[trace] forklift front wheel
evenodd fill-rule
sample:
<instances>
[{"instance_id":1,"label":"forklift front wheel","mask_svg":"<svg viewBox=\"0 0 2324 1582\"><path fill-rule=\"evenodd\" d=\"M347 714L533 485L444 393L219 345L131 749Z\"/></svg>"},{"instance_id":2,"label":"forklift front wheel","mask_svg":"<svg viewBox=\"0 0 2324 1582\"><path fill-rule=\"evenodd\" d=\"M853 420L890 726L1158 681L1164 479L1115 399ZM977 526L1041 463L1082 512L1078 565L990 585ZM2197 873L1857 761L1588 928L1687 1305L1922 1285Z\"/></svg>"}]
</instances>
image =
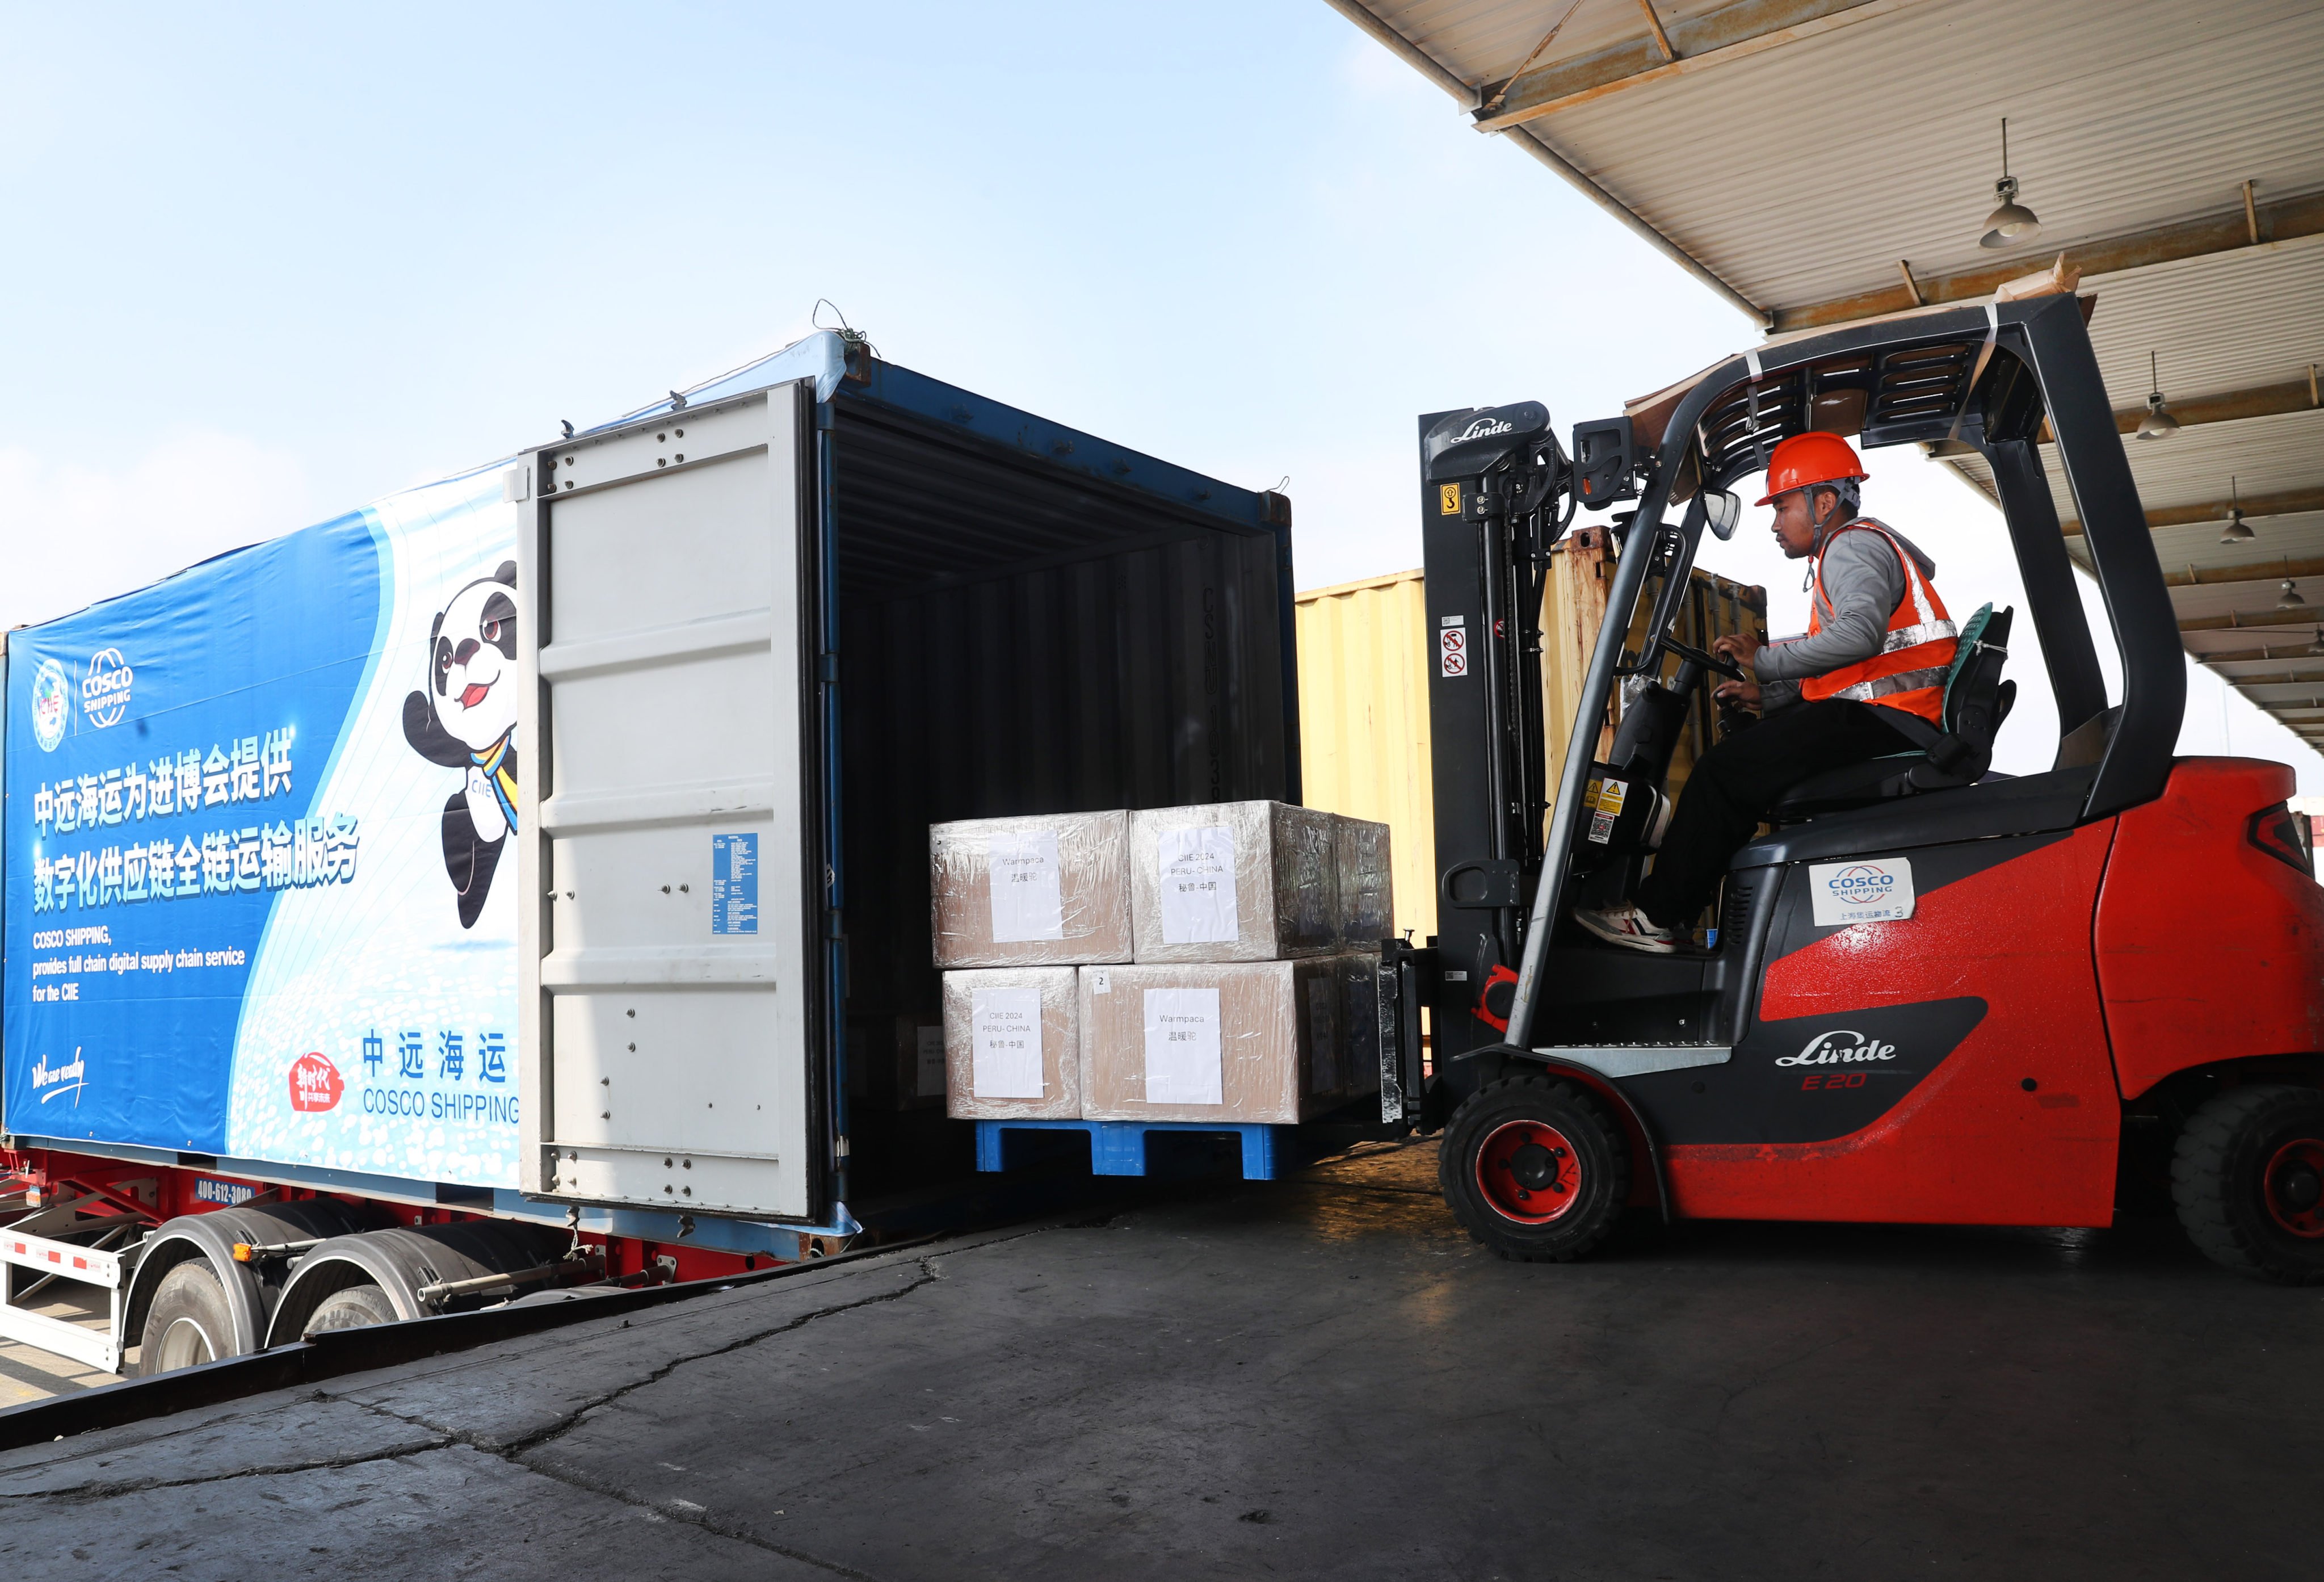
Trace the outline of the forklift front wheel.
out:
<instances>
[{"instance_id":1,"label":"forklift front wheel","mask_svg":"<svg viewBox=\"0 0 2324 1582\"><path fill-rule=\"evenodd\" d=\"M2227 1268L2287 1286L2324 1283L2324 1091L2288 1085L2254 1084L2219 1093L2194 1114L2181 1134L2173 1164L2173 1195L2181 1224L2198 1248Z\"/></svg>"},{"instance_id":2,"label":"forklift front wheel","mask_svg":"<svg viewBox=\"0 0 2324 1582\"><path fill-rule=\"evenodd\" d=\"M1584 1256L1602 1243L1618 1221L1629 1192L1627 1152L1621 1130L1594 1097L1572 1084L1539 1076L1520 1076L1487 1085L1460 1106L1443 1133L1439 1184L1455 1217L1469 1232L1501 1257L1529 1262L1567 1262Z\"/></svg>"}]
</instances>

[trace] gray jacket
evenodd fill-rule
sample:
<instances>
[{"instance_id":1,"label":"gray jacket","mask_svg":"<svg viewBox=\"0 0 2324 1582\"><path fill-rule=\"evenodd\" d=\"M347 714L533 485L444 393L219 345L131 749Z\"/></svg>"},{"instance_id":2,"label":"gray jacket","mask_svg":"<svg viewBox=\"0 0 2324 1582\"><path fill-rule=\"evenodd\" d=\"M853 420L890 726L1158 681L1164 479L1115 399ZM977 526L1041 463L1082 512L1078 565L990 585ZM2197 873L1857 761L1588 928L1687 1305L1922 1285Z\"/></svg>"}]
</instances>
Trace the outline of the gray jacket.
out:
<instances>
[{"instance_id":1,"label":"gray jacket","mask_svg":"<svg viewBox=\"0 0 2324 1582\"><path fill-rule=\"evenodd\" d=\"M1869 659L1882 651L1893 613L1908 594L1904 572L1886 536L1876 531L1834 531L1827 535L1819 558L1822 588L1816 599L1819 633L1775 640L1757 650L1750 668L1761 686L1763 712L1788 707L1799 701L1799 682ZM1933 582L1934 561L1892 527L1887 533L1902 545L1924 577Z\"/></svg>"}]
</instances>

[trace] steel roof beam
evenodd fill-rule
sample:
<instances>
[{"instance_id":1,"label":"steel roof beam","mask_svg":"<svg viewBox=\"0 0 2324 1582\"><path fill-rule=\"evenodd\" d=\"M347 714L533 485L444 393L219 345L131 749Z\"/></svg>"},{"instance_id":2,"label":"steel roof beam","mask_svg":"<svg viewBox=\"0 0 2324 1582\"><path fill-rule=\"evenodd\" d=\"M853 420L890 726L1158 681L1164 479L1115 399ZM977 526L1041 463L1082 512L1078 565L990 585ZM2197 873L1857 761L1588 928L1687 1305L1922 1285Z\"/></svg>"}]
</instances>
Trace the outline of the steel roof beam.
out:
<instances>
[{"instance_id":1,"label":"steel roof beam","mask_svg":"<svg viewBox=\"0 0 2324 1582\"><path fill-rule=\"evenodd\" d=\"M2306 377L2287 382L2186 400L2167 402L2167 410L2181 427L2231 421L2317 409L2322 405L2315 380ZM2115 418L2117 431L2126 434L2135 433L2148 411L2143 406L2116 411Z\"/></svg>"},{"instance_id":2,"label":"steel roof beam","mask_svg":"<svg viewBox=\"0 0 2324 1582\"><path fill-rule=\"evenodd\" d=\"M2240 506L2246 520L2324 511L2324 488L2309 488L2242 498ZM2229 501L2213 501L2195 504L2151 510L2144 513L2149 529L2227 522L2230 507ZM2080 523L2070 518L2061 522L2061 531L2070 536L2081 532Z\"/></svg>"},{"instance_id":3,"label":"steel roof beam","mask_svg":"<svg viewBox=\"0 0 2324 1582\"><path fill-rule=\"evenodd\" d=\"M2282 560L2270 567L2257 562L2214 569L2208 571L2191 566L2183 570L2165 572L2164 584L2173 588L2232 587L2262 583L2279 584L2285 579L2324 576L2324 559Z\"/></svg>"},{"instance_id":4,"label":"steel roof beam","mask_svg":"<svg viewBox=\"0 0 2324 1582\"><path fill-rule=\"evenodd\" d=\"M1476 101L1479 106L1499 99L1490 115L1479 110L1473 124L1481 131L1500 131L1615 93L1693 73L1908 8L1926 0L1742 0L1701 16L1665 23L1655 17L1654 30L1633 40L1525 71L1510 79L1485 84Z\"/></svg>"},{"instance_id":5,"label":"steel roof beam","mask_svg":"<svg viewBox=\"0 0 2324 1582\"><path fill-rule=\"evenodd\" d=\"M2165 263L2236 251L2324 233L2324 192L2256 206L2248 217L2239 193L2236 208L2202 218L2169 224L2126 236L2045 250L2006 262L1946 274L1914 276L1920 297L1927 305L1988 298L2000 284L2041 266L2060 251L2084 277L2116 273ZM1826 327L1908 310L1917 305L1901 284L1821 303L1775 310L1775 332Z\"/></svg>"},{"instance_id":6,"label":"steel roof beam","mask_svg":"<svg viewBox=\"0 0 2324 1582\"><path fill-rule=\"evenodd\" d=\"M1749 299L1569 162L1540 136L1523 127L1509 133L1516 143L1646 243L1765 330L1774 322L1772 313ZM1331 6L1472 113L1487 96L1455 75L1357 0L1326 0Z\"/></svg>"},{"instance_id":7,"label":"steel roof beam","mask_svg":"<svg viewBox=\"0 0 2324 1582\"><path fill-rule=\"evenodd\" d=\"M2188 617L2177 621L2178 628L2182 633L2228 630L2257 630L2290 625L2316 626L2324 620L2324 609L2306 607L2289 610L2269 610L2246 614L2237 613L2221 616Z\"/></svg>"}]
</instances>

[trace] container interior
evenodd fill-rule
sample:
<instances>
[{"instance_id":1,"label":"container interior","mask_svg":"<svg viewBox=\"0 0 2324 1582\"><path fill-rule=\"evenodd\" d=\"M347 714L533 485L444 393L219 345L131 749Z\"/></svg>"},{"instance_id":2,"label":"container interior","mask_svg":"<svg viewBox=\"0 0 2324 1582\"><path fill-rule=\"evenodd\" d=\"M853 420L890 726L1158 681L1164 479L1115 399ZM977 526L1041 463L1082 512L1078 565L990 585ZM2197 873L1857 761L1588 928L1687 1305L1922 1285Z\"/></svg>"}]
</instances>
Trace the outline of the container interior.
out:
<instances>
[{"instance_id":1,"label":"container interior","mask_svg":"<svg viewBox=\"0 0 2324 1582\"><path fill-rule=\"evenodd\" d=\"M844 393L832 403L840 757L836 801L848 964L846 995L851 1201L862 1206L973 1170L972 1124L900 1104L880 1030L901 1016L939 1019L940 981L932 961L927 827L951 819L1262 799L1296 800L1278 536L1093 475L1085 436L1072 467L939 420Z\"/></svg>"}]
</instances>

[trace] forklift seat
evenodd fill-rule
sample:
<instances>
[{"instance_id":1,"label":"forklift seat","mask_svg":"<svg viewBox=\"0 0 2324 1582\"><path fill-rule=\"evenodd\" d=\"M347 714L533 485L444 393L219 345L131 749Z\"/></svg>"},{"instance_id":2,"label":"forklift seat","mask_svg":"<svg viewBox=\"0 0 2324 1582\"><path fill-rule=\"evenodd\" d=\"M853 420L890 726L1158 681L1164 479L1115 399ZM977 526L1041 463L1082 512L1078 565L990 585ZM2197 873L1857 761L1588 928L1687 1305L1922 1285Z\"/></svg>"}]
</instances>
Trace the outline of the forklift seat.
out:
<instances>
[{"instance_id":1,"label":"forklift seat","mask_svg":"<svg viewBox=\"0 0 2324 1582\"><path fill-rule=\"evenodd\" d=\"M1774 822L1791 822L1923 791L1969 785L1983 778L1989 768L1994 741L2015 698L2016 683L2001 680L2013 610L1994 611L1989 604L1979 607L1960 631L1956 656L1947 678L1941 705L1943 729L1898 709L1892 723L1922 744L1915 750L1851 763L1807 778L1785 791L1770 812Z\"/></svg>"}]
</instances>

